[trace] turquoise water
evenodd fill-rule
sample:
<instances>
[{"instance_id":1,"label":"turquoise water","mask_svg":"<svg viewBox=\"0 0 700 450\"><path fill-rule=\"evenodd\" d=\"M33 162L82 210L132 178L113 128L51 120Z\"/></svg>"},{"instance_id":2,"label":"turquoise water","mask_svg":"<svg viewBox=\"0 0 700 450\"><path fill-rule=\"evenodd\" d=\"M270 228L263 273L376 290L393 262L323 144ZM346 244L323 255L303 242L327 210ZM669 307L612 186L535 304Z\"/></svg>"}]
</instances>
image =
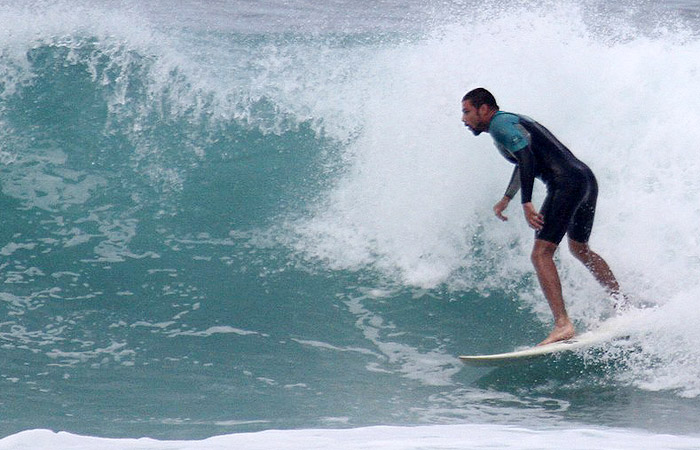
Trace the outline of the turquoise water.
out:
<instances>
[{"instance_id":1,"label":"turquoise water","mask_svg":"<svg viewBox=\"0 0 700 450\"><path fill-rule=\"evenodd\" d=\"M698 140L698 6L695 2L610 4L589 2L521 7L454 2L429 8L421 4L343 2L322 7L310 3L186 2L174 11L163 1L145 5L46 1L0 8L0 176L2 212L0 239L0 435L43 428L99 437L185 439L273 429L344 428L383 425L482 424L555 428L591 426L696 436L700 407L700 335L696 329L700 243L696 144ZM593 246L607 257L628 293L657 307L632 325L632 338L597 352L517 368L481 369L461 367L458 354L504 351L538 342L549 330L550 315L534 279L528 257L532 236L514 207L505 225L492 218L491 207L506 186L510 171L487 138L474 139L460 124L459 98L474 85L489 85L504 108L534 116L560 136L597 173L602 189ZM609 298L564 251L558 258L570 311L580 329L591 328L612 314Z\"/></svg>"}]
</instances>

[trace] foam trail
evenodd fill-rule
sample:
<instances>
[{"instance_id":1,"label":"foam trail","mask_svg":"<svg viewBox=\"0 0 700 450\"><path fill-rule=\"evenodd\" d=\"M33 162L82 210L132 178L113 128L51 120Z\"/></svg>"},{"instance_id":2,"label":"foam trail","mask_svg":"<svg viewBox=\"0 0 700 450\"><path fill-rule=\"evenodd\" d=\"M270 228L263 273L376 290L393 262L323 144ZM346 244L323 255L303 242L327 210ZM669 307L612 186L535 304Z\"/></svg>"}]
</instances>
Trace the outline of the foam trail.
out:
<instances>
[{"instance_id":1,"label":"foam trail","mask_svg":"<svg viewBox=\"0 0 700 450\"><path fill-rule=\"evenodd\" d=\"M274 431L214 437L200 441L158 441L151 439L109 439L77 436L67 433L55 433L45 430L34 430L21 433L0 440L0 448L7 450L34 448L54 448L58 450L94 449L99 450L121 449L168 450L214 450L236 448L244 448L248 450L266 450L272 448L280 450L323 450L331 448L341 450L375 449L380 450L435 450L453 448L487 449L496 447L506 449L555 449L564 447L574 450L596 448L614 448L622 450L651 449L694 449L700 444L698 438L599 428L577 428L562 430L540 430L489 425L448 425L405 428L395 427L377 427L346 430L312 430Z\"/></svg>"}]
</instances>

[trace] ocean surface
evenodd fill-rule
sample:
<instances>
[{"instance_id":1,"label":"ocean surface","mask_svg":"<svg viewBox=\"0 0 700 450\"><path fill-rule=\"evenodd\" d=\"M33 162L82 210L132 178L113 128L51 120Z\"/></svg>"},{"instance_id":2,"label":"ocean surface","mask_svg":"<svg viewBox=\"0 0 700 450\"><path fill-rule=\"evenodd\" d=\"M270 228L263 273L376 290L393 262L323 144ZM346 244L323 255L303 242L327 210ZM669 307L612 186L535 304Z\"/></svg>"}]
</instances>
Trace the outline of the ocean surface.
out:
<instances>
[{"instance_id":1,"label":"ocean surface","mask_svg":"<svg viewBox=\"0 0 700 450\"><path fill-rule=\"evenodd\" d=\"M199 449L700 448L700 1L250 0L0 1L0 449L52 448ZM551 316L528 259L533 237L514 203L504 224L490 210L503 193L512 169L485 134L476 138L461 124L460 97L476 85L491 89L503 109L532 116L550 129L596 172L601 190L591 246L607 259L629 297L648 307L626 319L630 337L589 351L517 366L478 369L461 365L458 354L507 351L539 342L551 328ZM609 297L564 248L557 257L569 311L581 332L614 315ZM545 189L538 183L534 202L541 204Z\"/></svg>"}]
</instances>

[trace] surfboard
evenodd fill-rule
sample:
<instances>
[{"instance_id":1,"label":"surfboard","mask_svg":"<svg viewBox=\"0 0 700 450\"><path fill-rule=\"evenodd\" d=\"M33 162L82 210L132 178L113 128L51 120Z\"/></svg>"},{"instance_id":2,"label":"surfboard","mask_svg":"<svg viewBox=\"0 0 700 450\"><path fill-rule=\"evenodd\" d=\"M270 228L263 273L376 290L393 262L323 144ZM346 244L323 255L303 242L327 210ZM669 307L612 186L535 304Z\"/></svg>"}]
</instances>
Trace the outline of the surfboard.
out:
<instances>
[{"instance_id":1,"label":"surfboard","mask_svg":"<svg viewBox=\"0 0 700 450\"><path fill-rule=\"evenodd\" d=\"M511 352L481 355L465 355L459 356L460 360L467 365L474 366L499 366L521 362L525 362L534 358L544 357L566 352L595 347L628 336L625 327L621 327L618 321L612 319L602 324L598 329L583 333L569 340L554 343L541 346L525 348Z\"/></svg>"}]
</instances>

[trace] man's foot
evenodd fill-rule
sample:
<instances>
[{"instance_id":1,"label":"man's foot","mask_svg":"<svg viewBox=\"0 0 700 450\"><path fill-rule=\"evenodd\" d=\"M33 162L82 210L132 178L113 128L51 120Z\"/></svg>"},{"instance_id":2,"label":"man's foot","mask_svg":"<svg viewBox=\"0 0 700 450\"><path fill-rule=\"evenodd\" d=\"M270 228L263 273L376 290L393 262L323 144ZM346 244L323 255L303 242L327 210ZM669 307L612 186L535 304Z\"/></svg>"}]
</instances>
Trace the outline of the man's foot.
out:
<instances>
[{"instance_id":1,"label":"man's foot","mask_svg":"<svg viewBox=\"0 0 700 450\"><path fill-rule=\"evenodd\" d=\"M575 330L573 325L570 321L568 324L561 326L555 326L554 330L549 334L548 338L539 343L538 346L542 346L556 342L563 341L573 338L575 334Z\"/></svg>"}]
</instances>

